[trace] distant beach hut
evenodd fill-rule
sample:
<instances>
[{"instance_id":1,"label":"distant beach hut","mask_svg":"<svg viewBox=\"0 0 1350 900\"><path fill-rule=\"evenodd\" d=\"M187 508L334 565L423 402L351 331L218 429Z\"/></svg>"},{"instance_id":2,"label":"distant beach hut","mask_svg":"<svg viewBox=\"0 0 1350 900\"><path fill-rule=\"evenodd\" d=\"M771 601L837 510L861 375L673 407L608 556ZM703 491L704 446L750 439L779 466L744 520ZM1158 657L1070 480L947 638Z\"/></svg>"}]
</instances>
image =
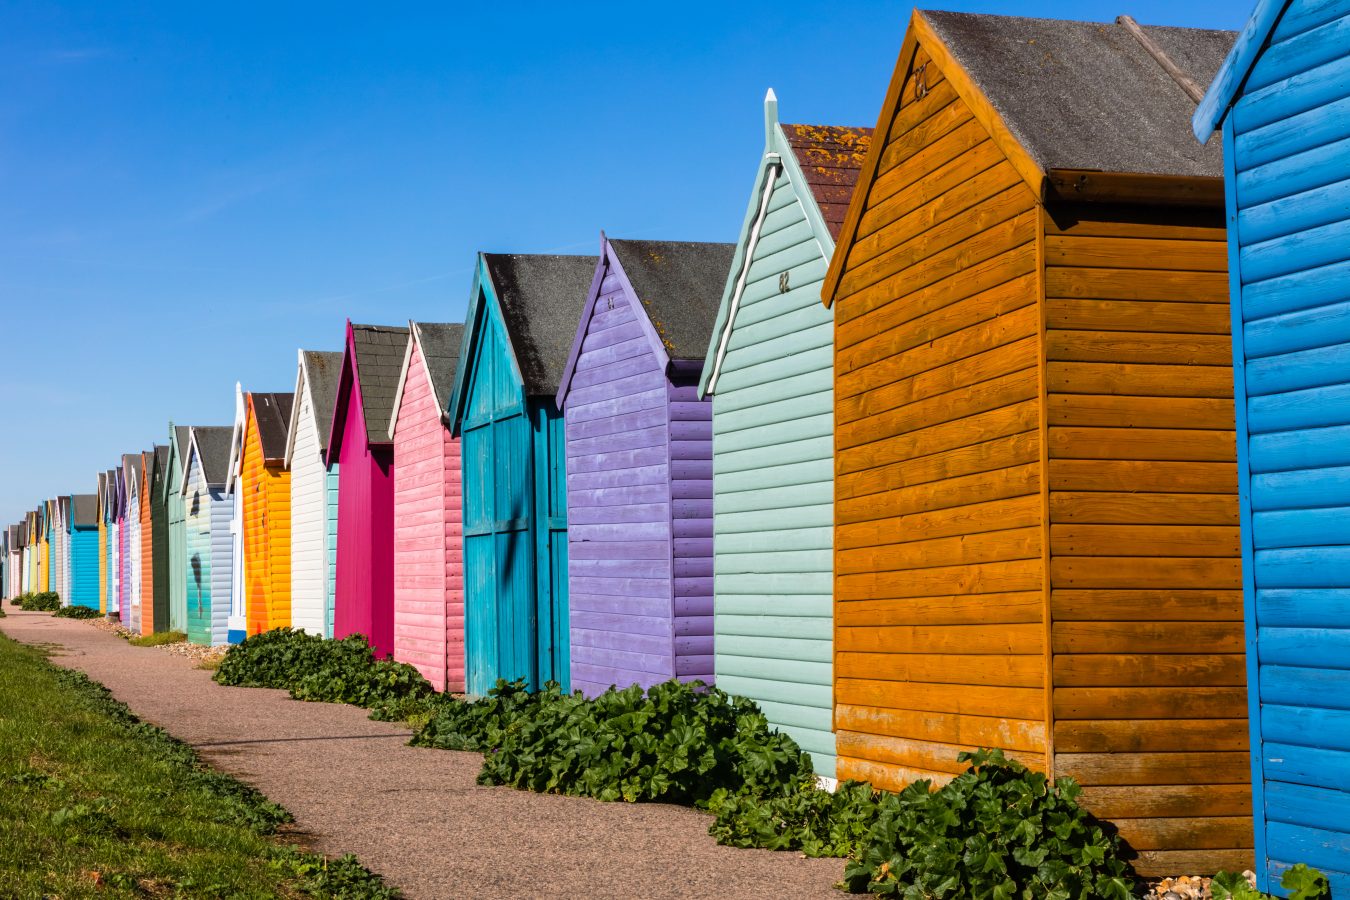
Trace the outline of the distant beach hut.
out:
<instances>
[{"instance_id":1,"label":"distant beach hut","mask_svg":"<svg viewBox=\"0 0 1350 900\"><path fill-rule=\"evenodd\" d=\"M316 634L332 637L338 506L338 469L336 463L329 467L324 460L337 385L343 353L299 350L293 407L288 425L285 463L290 471L291 507L291 626Z\"/></svg>"},{"instance_id":2,"label":"distant beach hut","mask_svg":"<svg viewBox=\"0 0 1350 900\"><path fill-rule=\"evenodd\" d=\"M232 530L233 502L226 494L233 429L229 427L194 426L189 429L182 482L179 489L185 509L186 601L186 632L190 641L207 647L227 643L231 611L234 541Z\"/></svg>"}]
</instances>

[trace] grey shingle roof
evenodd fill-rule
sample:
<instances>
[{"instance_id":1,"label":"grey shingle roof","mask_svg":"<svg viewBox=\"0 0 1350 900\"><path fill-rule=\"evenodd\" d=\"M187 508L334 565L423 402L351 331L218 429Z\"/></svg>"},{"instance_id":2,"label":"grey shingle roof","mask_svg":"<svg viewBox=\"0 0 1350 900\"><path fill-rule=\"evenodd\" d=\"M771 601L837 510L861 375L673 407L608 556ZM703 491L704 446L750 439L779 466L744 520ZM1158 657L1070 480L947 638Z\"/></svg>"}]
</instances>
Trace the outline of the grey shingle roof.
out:
<instances>
[{"instance_id":1,"label":"grey shingle roof","mask_svg":"<svg viewBox=\"0 0 1350 900\"><path fill-rule=\"evenodd\" d=\"M610 239L609 243L672 359L701 360L705 356L735 249L735 244Z\"/></svg>"},{"instance_id":2,"label":"grey shingle roof","mask_svg":"<svg viewBox=\"0 0 1350 900\"><path fill-rule=\"evenodd\" d=\"M195 426L193 430L195 434L204 474L208 484L218 485L226 482L227 478L233 430L232 426Z\"/></svg>"},{"instance_id":3,"label":"grey shingle roof","mask_svg":"<svg viewBox=\"0 0 1350 900\"><path fill-rule=\"evenodd\" d=\"M344 353L336 351L303 351L311 401L311 411L318 436L321 452L326 450L336 393Z\"/></svg>"},{"instance_id":4,"label":"grey shingle roof","mask_svg":"<svg viewBox=\"0 0 1350 900\"><path fill-rule=\"evenodd\" d=\"M418 344L425 358L435 397L443 412L453 388L453 383L458 363L464 326L460 323L428 323L416 322L411 325L416 330Z\"/></svg>"},{"instance_id":5,"label":"grey shingle roof","mask_svg":"<svg viewBox=\"0 0 1350 900\"><path fill-rule=\"evenodd\" d=\"M142 458L140 453L123 454L123 469L124 473L131 473L134 477L135 484L139 487L143 482ZM129 488L132 482L128 480L124 482Z\"/></svg>"},{"instance_id":6,"label":"grey shingle roof","mask_svg":"<svg viewBox=\"0 0 1350 900\"><path fill-rule=\"evenodd\" d=\"M73 506L72 521L74 525L83 527L88 526L94 526L98 524L97 514L98 504L98 499L96 495L88 494L78 494L73 496Z\"/></svg>"},{"instance_id":7,"label":"grey shingle roof","mask_svg":"<svg viewBox=\"0 0 1350 900\"><path fill-rule=\"evenodd\" d=\"M190 434L191 426L174 426L179 456L177 461L180 473L185 464Z\"/></svg>"},{"instance_id":8,"label":"grey shingle roof","mask_svg":"<svg viewBox=\"0 0 1350 900\"><path fill-rule=\"evenodd\" d=\"M293 393L271 393L251 392L250 394L264 457L272 461L284 459L286 441L294 395Z\"/></svg>"},{"instance_id":9,"label":"grey shingle roof","mask_svg":"<svg viewBox=\"0 0 1350 900\"><path fill-rule=\"evenodd\" d=\"M516 358L521 368L527 394L534 396L552 396L556 394L568 359L598 260L596 256L483 254L498 299Z\"/></svg>"},{"instance_id":10,"label":"grey shingle roof","mask_svg":"<svg viewBox=\"0 0 1350 900\"><path fill-rule=\"evenodd\" d=\"M363 325L353 324L353 340L367 439L373 443L387 442L388 425L405 354L409 331L405 327Z\"/></svg>"},{"instance_id":11,"label":"grey shingle roof","mask_svg":"<svg viewBox=\"0 0 1350 900\"><path fill-rule=\"evenodd\" d=\"M1222 149L1218 140L1204 146L1195 141L1189 124L1196 104L1124 28L1116 24L929 11L920 13L1000 114L1008 128L1042 168L1186 176L1222 176ZM1235 41L1235 32L1144 25L1145 31L1182 70L1200 84L1209 84Z\"/></svg>"}]
</instances>

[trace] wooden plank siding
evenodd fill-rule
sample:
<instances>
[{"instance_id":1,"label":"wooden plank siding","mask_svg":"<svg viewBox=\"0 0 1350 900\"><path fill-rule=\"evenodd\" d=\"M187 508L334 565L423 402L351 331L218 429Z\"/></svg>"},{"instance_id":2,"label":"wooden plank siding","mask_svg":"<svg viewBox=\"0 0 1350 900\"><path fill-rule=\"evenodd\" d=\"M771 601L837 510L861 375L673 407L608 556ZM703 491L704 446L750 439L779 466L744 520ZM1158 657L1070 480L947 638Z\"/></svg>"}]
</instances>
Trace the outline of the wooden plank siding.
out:
<instances>
[{"instance_id":1,"label":"wooden plank siding","mask_svg":"<svg viewBox=\"0 0 1350 900\"><path fill-rule=\"evenodd\" d=\"M671 544L673 531L666 379L618 275L611 267L602 281L593 315L583 325L576 371L566 401L570 654L572 687L593 696L612 686L649 686L675 677Z\"/></svg>"},{"instance_id":2,"label":"wooden plank siding","mask_svg":"<svg viewBox=\"0 0 1350 900\"><path fill-rule=\"evenodd\" d=\"M1060 204L1045 211L1045 373L1047 404L1054 772L1079 780L1091 807L1096 799L1150 868L1180 872L1204 864L1244 865L1251 847L1245 689L1231 357L1228 336L1226 233L1221 213ZM1188 319L1150 326L1138 305L1185 305ZM1175 801L1177 785L1195 790L1183 807ZM1155 807L1169 801L1175 808L1160 816ZM1160 621L1158 603L1166 603L1169 614Z\"/></svg>"},{"instance_id":3,"label":"wooden plank siding","mask_svg":"<svg viewBox=\"0 0 1350 900\"><path fill-rule=\"evenodd\" d=\"M165 481L168 557L166 578L168 587L168 629L187 633L186 613L186 509L181 491L182 481L182 461L187 449L179 443L187 440L187 429L171 425L168 464Z\"/></svg>"},{"instance_id":4,"label":"wooden plank siding","mask_svg":"<svg viewBox=\"0 0 1350 900\"><path fill-rule=\"evenodd\" d=\"M675 677L683 681L698 680L715 682L713 605L714 601L712 446L711 404L698 396L698 375L672 378L666 385L670 470L672 576L673 653Z\"/></svg>"},{"instance_id":5,"label":"wooden plank siding","mask_svg":"<svg viewBox=\"0 0 1350 900\"><path fill-rule=\"evenodd\" d=\"M459 440L452 437L442 420L419 340L411 340L411 358L405 366L405 380L393 430L394 458L394 519L397 525L394 535L394 660L414 665L438 691L464 692L464 622L461 466Z\"/></svg>"},{"instance_id":6,"label":"wooden plank siding","mask_svg":"<svg viewBox=\"0 0 1350 900\"><path fill-rule=\"evenodd\" d=\"M298 408L293 417L295 431L290 454L291 526L291 623L293 627L315 634L328 635L328 573L327 532L328 528L327 475L320 443L311 393L302 373L299 378L295 401Z\"/></svg>"},{"instance_id":7,"label":"wooden plank siding","mask_svg":"<svg viewBox=\"0 0 1350 900\"><path fill-rule=\"evenodd\" d=\"M226 564L225 593L219 594L215 589L215 561L213 534L216 518L213 514L215 505L223 507L227 513L224 528L227 541L229 537L228 514L232 505L226 500L217 500L206 480L200 459L195 452L190 451L186 462L188 470L184 493L185 517L186 585L186 632L190 641L207 647L225 643L230 601L229 573L230 565Z\"/></svg>"},{"instance_id":8,"label":"wooden plank siding","mask_svg":"<svg viewBox=\"0 0 1350 900\"><path fill-rule=\"evenodd\" d=\"M840 250L849 253L835 315L835 712L840 778L862 778L893 790L920 776L942 780L961 770L955 755L959 746L997 746L1038 769L1046 766L1042 544L1036 254L1038 216L1036 198L997 151L966 105L929 66L929 93L904 105L876 134L882 161L866 201L857 240ZM929 61L921 49L915 66Z\"/></svg>"},{"instance_id":9,"label":"wooden plank siding","mask_svg":"<svg viewBox=\"0 0 1350 900\"><path fill-rule=\"evenodd\" d=\"M278 461L270 461L266 458L259 432L254 395L248 396L247 420L243 441L243 456L239 482L244 502L244 567L247 627L247 634L251 635L291 625L291 560L290 471Z\"/></svg>"},{"instance_id":10,"label":"wooden plank siding","mask_svg":"<svg viewBox=\"0 0 1350 900\"><path fill-rule=\"evenodd\" d=\"M920 777L942 782L964 769L955 757L961 749L996 746L1035 769L1078 779L1088 808L1116 823L1145 874L1248 866L1251 852L1233 394L1229 362L1224 220L1217 209L1068 203L1029 184L1008 136L987 130L998 114L973 105L978 89L945 52L931 54L920 41L910 44L869 159L872 181L859 187L826 287L835 317L834 703L839 775L896 789Z\"/></svg>"},{"instance_id":11,"label":"wooden plank siding","mask_svg":"<svg viewBox=\"0 0 1350 900\"><path fill-rule=\"evenodd\" d=\"M151 512L151 498L153 491L154 450L142 453L142 467L143 479L139 496L138 514L139 518L138 532L140 541L140 594L139 631L143 635L155 632L154 579L154 533Z\"/></svg>"},{"instance_id":12,"label":"wooden plank siding","mask_svg":"<svg viewBox=\"0 0 1350 900\"><path fill-rule=\"evenodd\" d=\"M1260 3L1240 42L1211 90L1209 128L1222 119L1232 277L1230 283L1237 380L1237 474L1243 497L1241 547L1244 555L1247 668L1258 879L1263 889L1275 889L1285 868L1300 861L1324 871L1336 897L1350 893L1350 650L1350 405L1350 301L1350 182L1345 181L1350 158L1350 81L1350 5L1293 0Z\"/></svg>"}]
</instances>

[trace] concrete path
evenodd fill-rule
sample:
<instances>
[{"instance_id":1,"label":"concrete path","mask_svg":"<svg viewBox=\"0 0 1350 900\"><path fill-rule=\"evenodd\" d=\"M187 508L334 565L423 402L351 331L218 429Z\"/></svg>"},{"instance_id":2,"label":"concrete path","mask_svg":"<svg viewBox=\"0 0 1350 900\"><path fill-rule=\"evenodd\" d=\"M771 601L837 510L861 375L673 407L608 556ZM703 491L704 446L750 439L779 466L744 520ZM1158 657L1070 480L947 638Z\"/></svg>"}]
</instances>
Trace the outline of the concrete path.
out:
<instances>
[{"instance_id":1,"label":"concrete path","mask_svg":"<svg viewBox=\"0 0 1350 900\"><path fill-rule=\"evenodd\" d=\"M481 757L471 754L408 747L405 727L368 720L366 711L347 706L293 701L282 691L219 686L190 660L153 648L137 648L84 622L15 610L7 605L0 629L18 641L59 645L53 661L84 672L107 687L141 717L193 745L211 764L253 785L291 811L313 849L334 857L349 851L411 898L582 897L588 898L841 897L831 886L842 877L843 860L806 860L797 854L718 847L706 833L709 817L689 809L667 805L607 803L475 785Z\"/></svg>"}]
</instances>

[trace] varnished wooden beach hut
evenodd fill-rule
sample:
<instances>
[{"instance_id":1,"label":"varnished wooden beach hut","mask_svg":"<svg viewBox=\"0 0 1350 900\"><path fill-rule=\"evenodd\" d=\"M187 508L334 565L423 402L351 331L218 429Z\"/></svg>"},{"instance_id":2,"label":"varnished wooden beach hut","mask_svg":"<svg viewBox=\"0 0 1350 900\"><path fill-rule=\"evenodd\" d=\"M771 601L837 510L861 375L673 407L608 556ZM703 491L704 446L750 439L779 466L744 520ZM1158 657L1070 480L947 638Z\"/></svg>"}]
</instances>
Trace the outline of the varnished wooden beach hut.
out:
<instances>
[{"instance_id":1,"label":"varnished wooden beach hut","mask_svg":"<svg viewBox=\"0 0 1350 900\"><path fill-rule=\"evenodd\" d=\"M555 398L598 259L592 256L483 254L478 257L449 413L453 433L461 439L464 503L466 690L472 694L485 694L498 678L523 679L532 690L553 679L566 687L570 681L564 423Z\"/></svg>"},{"instance_id":2,"label":"varnished wooden beach hut","mask_svg":"<svg viewBox=\"0 0 1350 900\"><path fill-rule=\"evenodd\" d=\"M839 774L894 788L920 777L948 778L963 747L996 746L1036 768L1080 781L1086 807L1117 824L1144 873L1246 868L1252 859L1236 471L1220 150L1199 147L1190 135L1189 79L1209 80L1234 42L1232 33L949 13L915 12L821 293L835 320L835 712Z\"/></svg>"},{"instance_id":3,"label":"varnished wooden beach hut","mask_svg":"<svg viewBox=\"0 0 1350 900\"><path fill-rule=\"evenodd\" d=\"M247 634L251 635L291 625L290 599L291 573L290 470L285 465L286 436L292 409L293 393L247 392L245 396L245 417L237 425L232 437L229 471L237 473L236 489L242 499L244 564L243 568Z\"/></svg>"},{"instance_id":4,"label":"varnished wooden beach hut","mask_svg":"<svg viewBox=\"0 0 1350 900\"><path fill-rule=\"evenodd\" d=\"M387 431L394 449L394 660L414 665L440 691L464 692L464 619L462 506L460 442L451 435L445 412L458 362L464 327L458 323L422 323L409 321L409 337Z\"/></svg>"},{"instance_id":5,"label":"varnished wooden beach hut","mask_svg":"<svg viewBox=\"0 0 1350 900\"><path fill-rule=\"evenodd\" d=\"M871 128L786 124L779 122L777 99L770 90L764 107L765 144L708 348L700 384L701 395L711 399L713 432L715 673L720 688L756 700L772 724L791 735L812 757L816 773L830 779L835 775L835 739L832 726L833 314L819 302L821 285L871 136Z\"/></svg>"},{"instance_id":6,"label":"varnished wooden beach hut","mask_svg":"<svg viewBox=\"0 0 1350 900\"><path fill-rule=\"evenodd\" d=\"M1302 0L1261 0L1192 119L1197 137L1217 150L1216 130L1221 130L1225 171L1237 415L1238 480L1241 503L1247 666L1257 876L1263 890L1278 886L1283 868L1303 861L1328 875L1334 896L1350 896L1350 668L1350 407L1350 183L1350 5Z\"/></svg>"},{"instance_id":7,"label":"varnished wooden beach hut","mask_svg":"<svg viewBox=\"0 0 1350 900\"><path fill-rule=\"evenodd\" d=\"M338 467L326 464L325 453L343 353L299 350L294 403L288 426L285 463L290 471L291 501L291 626L316 634L332 637L337 525Z\"/></svg>"},{"instance_id":8,"label":"varnished wooden beach hut","mask_svg":"<svg viewBox=\"0 0 1350 900\"><path fill-rule=\"evenodd\" d=\"M713 681L712 404L698 398L698 383L734 248L733 244L611 239L602 235L598 261L556 396L565 424L571 687L593 696L613 686L649 686L672 679Z\"/></svg>"},{"instance_id":9,"label":"varnished wooden beach hut","mask_svg":"<svg viewBox=\"0 0 1350 900\"><path fill-rule=\"evenodd\" d=\"M344 357L339 373L326 450L325 462L338 465L338 523L333 636L339 638L362 633L380 656L388 656L393 650L393 558L394 548L393 489L393 448L388 436L388 422L408 335L405 327L355 325L347 321Z\"/></svg>"}]
</instances>

